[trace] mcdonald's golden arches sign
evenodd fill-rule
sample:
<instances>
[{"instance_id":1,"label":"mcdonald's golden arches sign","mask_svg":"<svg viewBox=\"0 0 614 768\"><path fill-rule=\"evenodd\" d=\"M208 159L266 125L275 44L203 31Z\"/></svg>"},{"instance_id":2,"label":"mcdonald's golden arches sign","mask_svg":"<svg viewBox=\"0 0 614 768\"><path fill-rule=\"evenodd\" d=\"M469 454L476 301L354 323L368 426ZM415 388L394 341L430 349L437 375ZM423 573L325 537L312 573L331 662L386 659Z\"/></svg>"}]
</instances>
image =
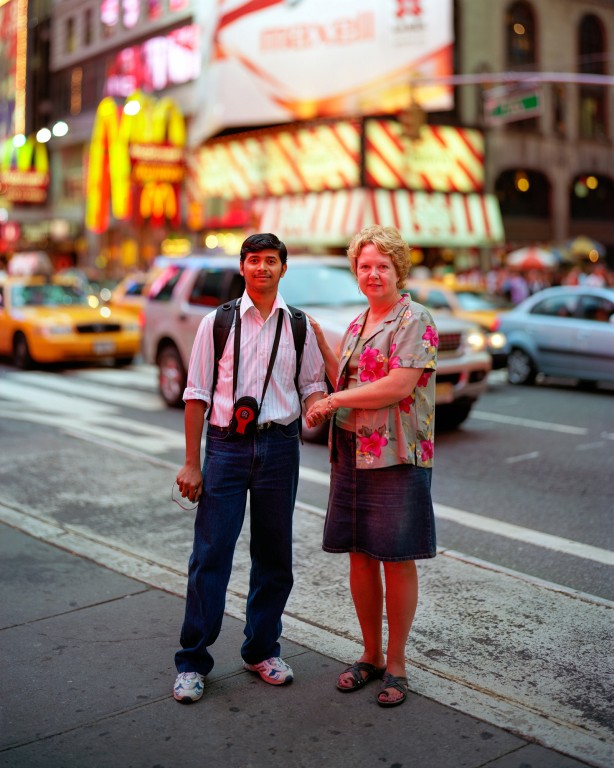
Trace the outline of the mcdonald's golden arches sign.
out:
<instances>
[{"instance_id":1,"label":"mcdonald's golden arches sign","mask_svg":"<svg viewBox=\"0 0 614 768\"><path fill-rule=\"evenodd\" d=\"M90 230L100 233L108 230L112 215L117 221L148 222L155 227L167 223L176 226L181 222L181 190L184 174L184 158L186 139L185 122L182 114L173 101L167 98L157 100L138 92L126 100L123 109L111 98L105 98L98 107L94 123L90 145L87 182L86 225Z\"/></svg>"}]
</instances>

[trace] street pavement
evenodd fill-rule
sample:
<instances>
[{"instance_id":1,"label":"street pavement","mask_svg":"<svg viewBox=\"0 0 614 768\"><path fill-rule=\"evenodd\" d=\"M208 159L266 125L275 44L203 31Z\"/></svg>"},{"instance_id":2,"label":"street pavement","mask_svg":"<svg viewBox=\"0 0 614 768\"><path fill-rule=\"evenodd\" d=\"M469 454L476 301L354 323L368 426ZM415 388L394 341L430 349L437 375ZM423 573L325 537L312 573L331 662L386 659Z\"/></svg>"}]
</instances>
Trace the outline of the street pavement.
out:
<instances>
[{"instance_id":1,"label":"street pavement","mask_svg":"<svg viewBox=\"0 0 614 768\"><path fill-rule=\"evenodd\" d=\"M335 591L347 590L346 584L327 584L325 570L318 571L319 586L308 585L319 608L306 623L301 594L286 615L282 652L296 673L292 685L274 688L242 669L240 655L245 584L232 583L222 633L213 650L216 664L206 683L204 700L187 707L172 700L173 662L183 612L186 562L176 555L190 551L185 531L172 533L167 502L164 515L150 502L150 494L170 493L168 465L94 442L84 442L58 429L3 417L0 428L3 459L0 468L0 572L4 591L0 613L0 658L3 694L0 706L0 766L8 768L97 768L223 766L234 768L337 766L448 768L568 768L614 765L614 742L593 736L608 728L607 718L584 730L566 722L558 722L562 752L540 745L530 722L521 722L509 698L509 723L476 716L471 687L453 686L452 673L443 674L436 654L409 669L411 695L402 707L384 710L375 704L376 684L349 696L334 689L335 677L358 650L357 629L350 613L332 617ZM526 658L527 677L537 690L543 684L535 669L553 667L564 686L574 679L576 688L567 692L581 706L594 712L580 679L565 677L569 651L540 636L541 658ZM476 621L462 632L473 634L479 647L480 611L473 583L484 577L482 565L463 562L460 573L448 564L446 590L457 577L465 580L453 599L470 601L462 621ZM490 652L503 676L517 676L517 659L505 639L490 642ZM591 638L586 651L603 631L598 614L583 614L583 599L562 594ZM521 591L513 597L524 623L533 609ZM440 684L462 697L446 704L425 693L441 692ZM246 559L239 550L235 577L246 578ZM516 590L518 580L510 576L506 585ZM409 657L428 658L409 647ZM453 638L446 638L450 654L454 654ZM597 615L594 628L585 624ZM501 624L492 633L505 634Z\"/></svg>"}]
</instances>

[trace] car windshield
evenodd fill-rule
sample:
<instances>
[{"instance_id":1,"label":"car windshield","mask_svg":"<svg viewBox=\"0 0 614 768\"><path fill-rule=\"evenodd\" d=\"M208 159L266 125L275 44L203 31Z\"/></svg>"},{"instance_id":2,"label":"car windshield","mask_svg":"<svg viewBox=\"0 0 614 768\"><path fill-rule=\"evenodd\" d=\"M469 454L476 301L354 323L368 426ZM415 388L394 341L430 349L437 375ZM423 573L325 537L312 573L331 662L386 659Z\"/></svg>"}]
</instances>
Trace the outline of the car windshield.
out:
<instances>
[{"instance_id":1,"label":"car windshield","mask_svg":"<svg viewBox=\"0 0 614 768\"><path fill-rule=\"evenodd\" d=\"M48 283L49 284L13 286L11 294L12 305L16 307L31 306L44 306L48 307L59 306L87 305L87 297L81 290L74 286L68 285Z\"/></svg>"},{"instance_id":2,"label":"car windshield","mask_svg":"<svg viewBox=\"0 0 614 768\"><path fill-rule=\"evenodd\" d=\"M280 289L285 301L293 306L343 306L361 303L361 298L358 292L357 283L348 266L336 266L324 264L317 264L303 265L289 262L288 269L280 285Z\"/></svg>"}]
</instances>

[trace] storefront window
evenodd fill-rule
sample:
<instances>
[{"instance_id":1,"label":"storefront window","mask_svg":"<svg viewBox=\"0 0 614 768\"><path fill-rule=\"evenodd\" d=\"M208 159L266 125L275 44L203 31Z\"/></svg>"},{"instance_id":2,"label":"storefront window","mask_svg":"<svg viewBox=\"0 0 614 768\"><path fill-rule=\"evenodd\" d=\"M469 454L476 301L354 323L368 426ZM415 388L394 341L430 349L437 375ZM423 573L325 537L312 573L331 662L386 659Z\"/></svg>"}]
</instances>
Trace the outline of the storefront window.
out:
<instances>
[{"instance_id":1,"label":"storefront window","mask_svg":"<svg viewBox=\"0 0 614 768\"><path fill-rule=\"evenodd\" d=\"M147 6L148 10L147 14L149 19L153 20L157 19L161 17L164 11L164 0L147 0Z\"/></svg>"},{"instance_id":2,"label":"storefront window","mask_svg":"<svg viewBox=\"0 0 614 768\"><path fill-rule=\"evenodd\" d=\"M533 71L537 69L537 48L535 16L531 4L525 1L512 3L508 8L506 16L506 59L507 69L511 71ZM536 130L538 125L536 118L529 118L513 122L510 126L513 130L527 131L531 132Z\"/></svg>"},{"instance_id":3,"label":"storefront window","mask_svg":"<svg viewBox=\"0 0 614 768\"><path fill-rule=\"evenodd\" d=\"M583 74L605 74L607 53L606 40L606 35L601 21L595 15L585 15L580 23L579 30L578 61L578 71ZM579 133L581 138L590 139L605 139L607 135L607 104L606 87L598 85L581 85L579 89Z\"/></svg>"},{"instance_id":4,"label":"storefront window","mask_svg":"<svg viewBox=\"0 0 614 768\"><path fill-rule=\"evenodd\" d=\"M84 45L87 46L91 45L93 41L93 16L92 9L89 8L85 10L84 17Z\"/></svg>"},{"instance_id":5,"label":"storefront window","mask_svg":"<svg viewBox=\"0 0 614 768\"><path fill-rule=\"evenodd\" d=\"M139 19L140 5L140 0L122 0L123 25L127 29L132 29L137 23Z\"/></svg>"},{"instance_id":6,"label":"storefront window","mask_svg":"<svg viewBox=\"0 0 614 768\"><path fill-rule=\"evenodd\" d=\"M104 37L108 37L112 35L119 22L119 0L101 0L100 11L100 18Z\"/></svg>"},{"instance_id":7,"label":"storefront window","mask_svg":"<svg viewBox=\"0 0 614 768\"><path fill-rule=\"evenodd\" d=\"M577 176L572 183L570 193L570 211L572 219L609 220L614 209L614 180L606 176L588 173Z\"/></svg>"},{"instance_id":8,"label":"storefront window","mask_svg":"<svg viewBox=\"0 0 614 768\"><path fill-rule=\"evenodd\" d=\"M69 17L66 21L65 53L73 53L76 49L75 25L75 21L74 17Z\"/></svg>"},{"instance_id":9,"label":"storefront window","mask_svg":"<svg viewBox=\"0 0 614 768\"><path fill-rule=\"evenodd\" d=\"M513 71L525 69L530 71L536 64L536 37L534 13L529 3L525 2L515 2L509 7L506 20L507 58L508 68Z\"/></svg>"},{"instance_id":10,"label":"storefront window","mask_svg":"<svg viewBox=\"0 0 614 768\"><path fill-rule=\"evenodd\" d=\"M504 217L550 218L550 182L544 174L523 169L512 169L503 172L499 175L495 187L496 193L500 203L501 212Z\"/></svg>"}]
</instances>

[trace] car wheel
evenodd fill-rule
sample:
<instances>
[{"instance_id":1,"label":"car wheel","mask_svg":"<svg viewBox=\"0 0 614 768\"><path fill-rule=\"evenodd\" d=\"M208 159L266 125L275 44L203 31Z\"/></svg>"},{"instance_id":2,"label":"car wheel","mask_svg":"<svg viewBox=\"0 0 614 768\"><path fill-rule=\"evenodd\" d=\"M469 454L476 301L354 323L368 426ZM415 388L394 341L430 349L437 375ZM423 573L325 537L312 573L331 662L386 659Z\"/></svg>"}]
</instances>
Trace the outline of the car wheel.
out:
<instances>
[{"instance_id":1,"label":"car wheel","mask_svg":"<svg viewBox=\"0 0 614 768\"><path fill-rule=\"evenodd\" d=\"M172 346L167 346L160 351L158 358L158 369L159 373L158 380L160 394L167 405L171 407L181 407L183 403L182 397L186 384L186 373L179 353L176 347Z\"/></svg>"},{"instance_id":2,"label":"car wheel","mask_svg":"<svg viewBox=\"0 0 614 768\"><path fill-rule=\"evenodd\" d=\"M471 411L473 405L473 401L468 401L464 400L459 402L439 406L436 410L436 426L448 430L457 428L467 419Z\"/></svg>"},{"instance_id":3,"label":"car wheel","mask_svg":"<svg viewBox=\"0 0 614 768\"><path fill-rule=\"evenodd\" d=\"M13 359L15 366L23 370L26 370L32 367L34 362L31 356L26 337L21 333L17 333L13 342Z\"/></svg>"},{"instance_id":4,"label":"car wheel","mask_svg":"<svg viewBox=\"0 0 614 768\"><path fill-rule=\"evenodd\" d=\"M521 349L513 349L508 356L507 367L507 376L509 383L516 385L530 385L535 382L537 371L531 357Z\"/></svg>"}]
</instances>

